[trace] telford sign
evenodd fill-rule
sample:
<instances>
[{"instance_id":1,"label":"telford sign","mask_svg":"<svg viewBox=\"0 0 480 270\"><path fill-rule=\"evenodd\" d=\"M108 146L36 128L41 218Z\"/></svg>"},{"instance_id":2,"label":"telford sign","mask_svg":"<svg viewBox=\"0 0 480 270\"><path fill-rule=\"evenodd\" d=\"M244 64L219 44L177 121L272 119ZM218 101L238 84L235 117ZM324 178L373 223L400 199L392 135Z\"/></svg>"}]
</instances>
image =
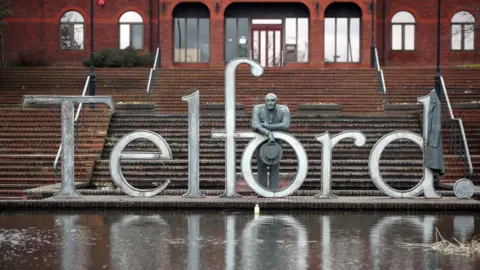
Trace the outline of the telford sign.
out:
<instances>
[{"instance_id":1,"label":"telford sign","mask_svg":"<svg viewBox=\"0 0 480 270\"><path fill-rule=\"evenodd\" d=\"M252 173L251 160L256 149L269 138L256 132L236 132L235 109L236 102L235 77L236 68L241 64L247 64L251 66L251 74L257 77L263 75L263 68L256 62L246 58L238 58L229 62L225 71L225 131L212 131L212 138L225 138L225 192L222 196L227 198L240 196L236 192L236 172L235 139L240 138L247 138L252 139L243 152L241 160L241 170L244 179L251 189L259 195L265 197L284 197L290 195L300 188L306 178L309 166L306 152L301 143L292 135L282 132L272 132L274 138L285 141L293 148L298 160L297 173L291 184L283 190L274 191L266 189L257 183ZM169 180L159 187L149 190L140 190L130 185L123 176L120 164L121 160L133 159L140 160L163 159L172 159L171 150L166 140L160 135L148 130L138 130L124 136L115 145L111 153L109 167L113 181L128 195L138 197L151 197L160 193L170 184ZM392 142L399 139L407 139L413 141L425 153L425 143L427 139L429 122L428 115L431 96L425 96L418 99L423 105L424 116L423 127L423 136L409 131L395 131L386 135L376 142L371 151L368 163L370 177L377 188L387 195L393 198L412 198L423 193L425 198L440 198L434 187L433 171L423 165L423 177L414 188L403 191L393 189L385 183L380 173L379 162L383 150ZM73 103L105 103L113 110L112 97L42 96L24 96L22 106L29 104L61 104L62 122L62 183L60 191L54 197L72 197L81 196L75 189L74 183L73 120ZM190 198L204 197L199 187L199 92L181 98L188 104L188 191L183 197ZM332 151L336 144L345 138L353 138L356 146L363 146L366 142L366 136L360 131L352 130L333 135L326 132L316 137L322 147L322 170L321 189L315 197L324 199L336 197L331 190ZM124 148L131 142L141 138L149 140L157 146L159 153L132 152L123 152Z\"/></svg>"}]
</instances>

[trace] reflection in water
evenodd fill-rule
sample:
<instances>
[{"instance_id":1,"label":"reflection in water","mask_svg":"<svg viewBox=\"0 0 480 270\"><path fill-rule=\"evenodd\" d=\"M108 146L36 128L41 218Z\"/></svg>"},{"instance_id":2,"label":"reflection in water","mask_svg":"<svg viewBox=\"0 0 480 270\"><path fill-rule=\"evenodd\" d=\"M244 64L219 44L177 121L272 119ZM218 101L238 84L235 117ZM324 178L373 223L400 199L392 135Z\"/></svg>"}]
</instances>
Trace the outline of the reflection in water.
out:
<instances>
[{"instance_id":1,"label":"reflection in water","mask_svg":"<svg viewBox=\"0 0 480 270\"><path fill-rule=\"evenodd\" d=\"M200 241L199 237L200 233L200 215L196 214L188 215L188 269L191 270L197 269L200 262Z\"/></svg>"},{"instance_id":2,"label":"reflection in water","mask_svg":"<svg viewBox=\"0 0 480 270\"><path fill-rule=\"evenodd\" d=\"M231 270L235 269L235 238L236 230L235 232L236 219L235 215L227 215L225 220L226 220L225 228L226 240L226 246L225 261L226 265L225 269L227 270Z\"/></svg>"},{"instance_id":3,"label":"reflection in water","mask_svg":"<svg viewBox=\"0 0 480 270\"><path fill-rule=\"evenodd\" d=\"M366 212L336 213L308 213L282 214L271 213L255 217L250 213L181 213L175 212L149 213L126 213L120 212L59 214L41 213L20 214L0 213L0 268L5 269L225 269L432 269L480 269L480 259L474 256L452 255L416 247L404 247L398 243L434 243L435 227L439 228L444 238L453 242L454 238L467 243L479 232L475 223L480 221L480 215L450 215L446 214L424 215L391 215Z\"/></svg>"},{"instance_id":4,"label":"reflection in water","mask_svg":"<svg viewBox=\"0 0 480 270\"><path fill-rule=\"evenodd\" d=\"M121 216L114 216L110 219L111 223L109 240L110 246L110 263L113 269L165 269L168 262L168 252L166 239L168 239L168 223L159 215L123 215Z\"/></svg>"},{"instance_id":5,"label":"reflection in water","mask_svg":"<svg viewBox=\"0 0 480 270\"><path fill-rule=\"evenodd\" d=\"M286 266L289 267L285 269L307 269L308 264L306 258L308 254L307 235L305 227L298 222L294 217L287 215L281 215L277 216L262 216L257 219L251 220L245 227L243 231L243 247L242 251L243 257L243 269L282 269ZM294 234L295 240L291 240L292 234ZM289 231L286 227L291 229Z\"/></svg>"},{"instance_id":6,"label":"reflection in water","mask_svg":"<svg viewBox=\"0 0 480 270\"><path fill-rule=\"evenodd\" d=\"M413 267L418 268L418 266L412 265L413 260L405 260L405 257L401 256L397 257L398 261L395 260L394 267L391 266L393 258L388 258L383 254L388 248L389 243L388 240L388 231L404 226L407 222L409 230L415 229L422 233L423 239L423 243L431 243L433 235L435 222L436 218L433 216L425 216L422 222L418 217L404 216L390 216L382 218L379 222L378 221L371 231L370 236L370 246L372 254L371 256L373 260L373 269L385 269L385 265L390 265L390 268L399 269L408 269ZM423 254L424 269L435 269L434 264L435 258L431 256L433 252L431 251L425 251ZM408 250L403 249L403 252L408 252ZM399 253L402 252L399 248Z\"/></svg>"}]
</instances>

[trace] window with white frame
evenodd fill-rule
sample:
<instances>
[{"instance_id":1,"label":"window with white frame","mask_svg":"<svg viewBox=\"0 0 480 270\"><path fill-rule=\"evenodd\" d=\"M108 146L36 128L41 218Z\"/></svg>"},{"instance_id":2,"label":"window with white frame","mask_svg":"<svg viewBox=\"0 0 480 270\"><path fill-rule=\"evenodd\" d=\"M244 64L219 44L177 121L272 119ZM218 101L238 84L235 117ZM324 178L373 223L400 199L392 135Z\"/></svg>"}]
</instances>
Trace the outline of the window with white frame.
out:
<instances>
[{"instance_id":1,"label":"window with white frame","mask_svg":"<svg viewBox=\"0 0 480 270\"><path fill-rule=\"evenodd\" d=\"M466 11L460 11L453 16L451 22L451 50L461 50L463 51L474 50L475 30L475 20L474 16L470 13Z\"/></svg>"},{"instance_id":2,"label":"window with white frame","mask_svg":"<svg viewBox=\"0 0 480 270\"><path fill-rule=\"evenodd\" d=\"M124 49L128 47L132 47L134 49L139 50L143 49L143 20L140 14L136 12L132 11L127 11L121 16L119 20L120 41L119 43L120 49Z\"/></svg>"},{"instance_id":3,"label":"window with white frame","mask_svg":"<svg viewBox=\"0 0 480 270\"><path fill-rule=\"evenodd\" d=\"M391 22L392 24L392 50L399 51L408 51L415 50L415 20L414 16L410 13L406 11L400 11L394 15Z\"/></svg>"},{"instance_id":4,"label":"window with white frame","mask_svg":"<svg viewBox=\"0 0 480 270\"><path fill-rule=\"evenodd\" d=\"M68 11L61 16L60 23L60 44L62 50L83 50L84 46L84 18L79 12L75 11Z\"/></svg>"}]
</instances>

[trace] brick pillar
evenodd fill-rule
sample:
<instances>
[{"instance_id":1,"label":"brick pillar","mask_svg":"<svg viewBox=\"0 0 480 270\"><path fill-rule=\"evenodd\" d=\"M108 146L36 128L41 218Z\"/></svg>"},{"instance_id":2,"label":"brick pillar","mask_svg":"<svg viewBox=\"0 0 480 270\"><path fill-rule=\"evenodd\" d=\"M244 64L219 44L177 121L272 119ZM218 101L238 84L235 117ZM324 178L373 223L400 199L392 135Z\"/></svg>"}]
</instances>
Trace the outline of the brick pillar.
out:
<instances>
[{"instance_id":1,"label":"brick pillar","mask_svg":"<svg viewBox=\"0 0 480 270\"><path fill-rule=\"evenodd\" d=\"M225 49L224 40L224 21L223 12L219 12L220 15L211 15L210 26L210 67L225 67L224 56L224 47Z\"/></svg>"},{"instance_id":2,"label":"brick pillar","mask_svg":"<svg viewBox=\"0 0 480 270\"><path fill-rule=\"evenodd\" d=\"M160 40L162 49L161 56L161 66L167 68L173 66L173 34L172 36L173 30L173 19L169 16L162 16L160 22Z\"/></svg>"},{"instance_id":3,"label":"brick pillar","mask_svg":"<svg viewBox=\"0 0 480 270\"><path fill-rule=\"evenodd\" d=\"M309 39L310 45L309 43L310 49L310 65L316 67L324 67L324 23L323 14L319 10L319 16L317 16L315 9L312 9L315 13L311 13L310 22L310 34Z\"/></svg>"},{"instance_id":4,"label":"brick pillar","mask_svg":"<svg viewBox=\"0 0 480 270\"><path fill-rule=\"evenodd\" d=\"M362 67L370 67L371 55L372 32L371 22L372 24L371 12L369 12L369 13L363 16L361 20L362 27L360 39L361 41L361 63Z\"/></svg>"}]
</instances>

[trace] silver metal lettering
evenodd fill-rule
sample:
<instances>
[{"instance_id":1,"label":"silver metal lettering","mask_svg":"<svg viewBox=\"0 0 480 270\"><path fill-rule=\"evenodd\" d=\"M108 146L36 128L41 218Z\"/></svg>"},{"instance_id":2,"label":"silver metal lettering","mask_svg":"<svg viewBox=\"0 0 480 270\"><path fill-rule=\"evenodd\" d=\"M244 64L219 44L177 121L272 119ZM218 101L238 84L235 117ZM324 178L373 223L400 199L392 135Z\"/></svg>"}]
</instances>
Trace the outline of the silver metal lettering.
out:
<instances>
[{"instance_id":1,"label":"silver metal lettering","mask_svg":"<svg viewBox=\"0 0 480 270\"><path fill-rule=\"evenodd\" d=\"M188 189L187 193L182 196L192 198L197 198L206 197L200 193L199 180L199 130L200 126L199 119L200 115L199 114L199 100L200 98L199 91L197 91L190 95L182 97L182 100L188 102Z\"/></svg>"},{"instance_id":2,"label":"silver metal lettering","mask_svg":"<svg viewBox=\"0 0 480 270\"><path fill-rule=\"evenodd\" d=\"M161 136L154 132L147 130L143 130L132 132L122 137L115 145L110 155L110 161L109 168L113 180L127 195L138 197L149 197L157 195L167 187L170 181L168 180L162 185L154 189L148 190L142 190L135 188L128 183L121 172L121 164L120 162L124 157L122 153L123 149L131 142L137 139L146 139L154 143L161 153L137 153L139 154L130 152L125 157L132 159L137 159L141 158L146 159L172 159L172 154L169 145Z\"/></svg>"},{"instance_id":3,"label":"silver metal lettering","mask_svg":"<svg viewBox=\"0 0 480 270\"><path fill-rule=\"evenodd\" d=\"M102 103L107 105L113 109L113 106L111 97L99 96L95 97L87 96L47 96L27 95L23 97L22 104L23 108L31 104L57 104L61 105L61 123L62 137L61 141L62 145L62 183L59 192L54 195L55 198L70 197L76 197L81 196L76 190L75 186L74 171L74 103Z\"/></svg>"},{"instance_id":4,"label":"silver metal lettering","mask_svg":"<svg viewBox=\"0 0 480 270\"><path fill-rule=\"evenodd\" d=\"M308 170L308 159L305 151L301 143L296 138L289 134L281 132L273 132L274 138L287 142L293 149L297 155L298 167L296 176L292 183L285 189L278 191L270 191L264 188L256 182L253 176L251 165L251 161L254 152L262 143L268 139L268 138L263 135L257 133L253 133L254 139L248 144L243 153L241 161L241 168L244 179L252 190L263 197L283 197L288 196L300 188L306 178Z\"/></svg>"},{"instance_id":5,"label":"silver metal lettering","mask_svg":"<svg viewBox=\"0 0 480 270\"><path fill-rule=\"evenodd\" d=\"M332 157L332 151L334 146L340 141L347 138L353 138L355 145L359 147L364 145L366 141L366 136L362 132L358 131L347 131L334 135L331 139L328 131L316 137L318 141L322 144L322 192L314 197L324 199L329 198L333 198L338 197L331 193L331 179Z\"/></svg>"},{"instance_id":6,"label":"silver metal lettering","mask_svg":"<svg viewBox=\"0 0 480 270\"><path fill-rule=\"evenodd\" d=\"M257 62L247 58L236 58L229 62L225 70L225 129L226 133L225 150L226 161L225 168L225 175L226 179L225 188L225 193L221 196L226 197L239 197L235 190L236 186L236 179L235 140L236 110L236 88L235 81L236 68L241 64L247 64L251 66L251 71L252 75L258 77L263 74L263 67Z\"/></svg>"}]
</instances>

